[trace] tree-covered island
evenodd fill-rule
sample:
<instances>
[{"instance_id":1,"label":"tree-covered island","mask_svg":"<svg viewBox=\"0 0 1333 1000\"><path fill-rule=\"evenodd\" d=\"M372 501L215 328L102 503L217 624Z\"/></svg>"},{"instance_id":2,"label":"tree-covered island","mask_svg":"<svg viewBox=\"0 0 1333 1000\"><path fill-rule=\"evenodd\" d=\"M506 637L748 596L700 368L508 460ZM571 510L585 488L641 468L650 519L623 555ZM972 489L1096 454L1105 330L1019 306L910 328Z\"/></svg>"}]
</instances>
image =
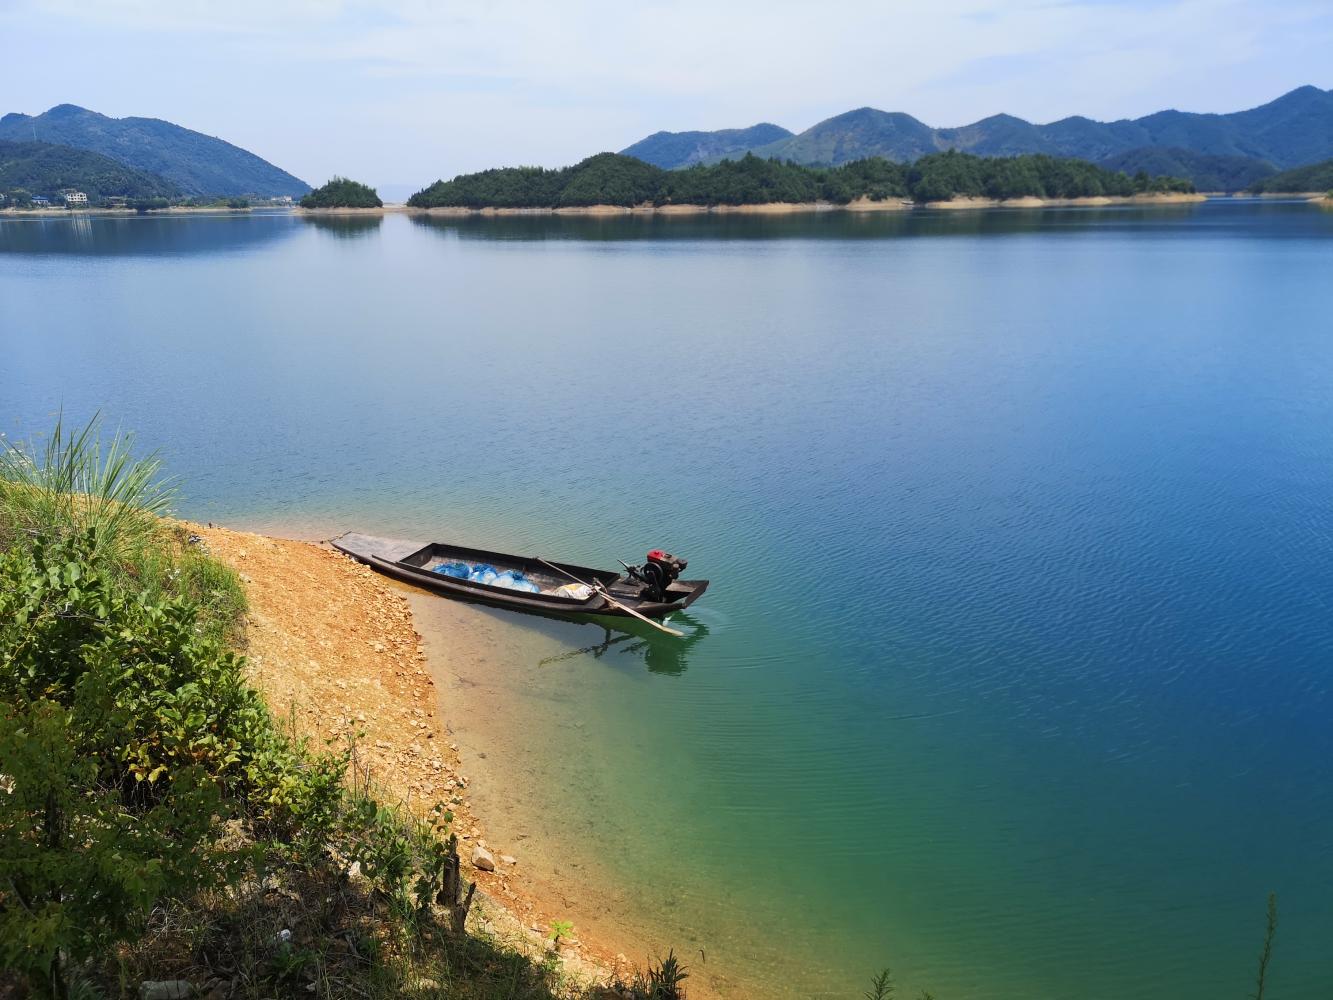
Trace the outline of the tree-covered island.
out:
<instances>
[{"instance_id":1,"label":"tree-covered island","mask_svg":"<svg viewBox=\"0 0 1333 1000\"><path fill-rule=\"evenodd\" d=\"M822 202L844 206L859 199L911 201L918 204L964 198L1004 200L1022 198L1055 199L1194 193L1193 183L1181 178L1112 172L1085 161L1032 154L1013 157L980 157L953 151L929 155L906 164L875 157L832 167L810 167L753 156L668 171L628 156L602 152L568 168L550 169L535 167L498 168L438 181L409 198L408 205L420 208L568 208L598 205L631 206L796 204Z\"/></svg>"},{"instance_id":2,"label":"tree-covered island","mask_svg":"<svg viewBox=\"0 0 1333 1000\"><path fill-rule=\"evenodd\" d=\"M364 184L344 177L335 176L327 183L302 197L299 203L302 208L313 209L346 208L382 208L383 204L375 189Z\"/></svg>"}]
</instances>

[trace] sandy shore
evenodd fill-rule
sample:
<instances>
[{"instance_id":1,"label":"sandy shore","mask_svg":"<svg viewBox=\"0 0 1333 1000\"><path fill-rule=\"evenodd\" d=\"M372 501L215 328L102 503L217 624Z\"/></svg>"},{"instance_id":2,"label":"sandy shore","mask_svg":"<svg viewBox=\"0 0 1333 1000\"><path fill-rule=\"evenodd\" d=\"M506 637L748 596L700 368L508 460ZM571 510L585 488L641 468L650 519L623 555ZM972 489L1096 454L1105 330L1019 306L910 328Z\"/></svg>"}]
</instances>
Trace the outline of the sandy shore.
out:
<instances>
[{"instance_id":1,"label":"sandy shore","mask_svg":"<svg viewBox=\"0 0 1333 1000\"><path fill-rule=\"evenodd\" d=\"M297 205L292 208L293 214L307 216L380 216L390 214L404 214L420 212L422 210L409 207L401 203L387 203L379 208L355 208L351 207L331 208L319 208L309 209Z\"/></svg>"},{"instance_id":2,"label":"sandy shore","mask_svg":"<svg viewBox=\"0 0 1333 1000\"><path fill-rule=\"evenodd\" d=\"M1208 196L1200 194L1171 193L1167 194L1145 194L1129 196L1105 196L1062 199L1047 199L1032 197L1005 199L975 198L968 197L926 203L923 207L931 209L958 210L997 208L1093 207L1117 205L1171 205L1196 203L1206 201Z\"/></svg>"},{"instance_id":3,"label":"sandy shore","mask_svg":"<svg viewBox=\"0 0 1333 1000\"><path fill-rule=\"evenodd\" d=\"M669 204L663 205L642 204L635 206L600 205L552 208L518 208L490 207L477 209L446 207L414 210L424 214L451 217L524 216L624 216L779 215L848 211L900 211L912 208L912 203L894 198L878 202L862 197L845 205L826 202L791 203L782 202L736 205Z\"/></svg>"},{"instance_id":4,"label":"sandy shore","mask_svg":"<svg viewBox=\"0 0 1333 1000\"><path fill-rule=\"evenodd\" d=\"M1202 194L1150 194L1121 197L1098 197L1063 199L1020 198L1014 199L960 198L919 205L907 200L893 198L876 201L863 197L846 204L826 202L789 203L781 202L741 205L643 204L635 206L598 205L556 208L516 208L490 207L477 209L456 207L405 210L446 217L528 216L622 216L645 215L682 216L711 215L781 215L824 212L889 212L908 211L916 208L949 209L1086 207L1117 205L1160 205L1193 203L1208 200Z\"/></svg>"},{"instance_id":5,"label":"sandy shore","mask_svg":"<svg viewBox=\"0 0 1333 1000\"><path fill-rule=\"evenodd\" d=\"M568 915L559 902L543 899L528 876L520 849L487 841L481 821L472 810L470 780L461 761L406 598L382 577L327 546L191 524L215 558L239 572L250 603L244 643L251 682L264 693L276 717L289 720L317 746L355 741L357 758L386 793L421 815L442 801L452 810L468 877L477 881L480 904L473 909L485 929L540 956L552 921ZM604 980L612 970L627 968L629 961L606 942L579 939L561 951L566 971L584 980ZM495 873L473 869L469 863L473 844L486 847L499 862ZM449 655L468 656L468 650L451 646Z\"/></svg>"},{"instance_id":6,"label":"sandy shore","mask_svg":"<svg viewBox=\"0 0 1333 1000\"><path fill-rule=\"evenodd\" d=\"M22 209L11 208L0 209L0 215L9 217L80 216L131 216L143 214L148 215L198 215L250 213L257 210L282 211L285 206L269 205L236 208L225 206L192 207L188 206L171 206L142 213L136 209L127 207L104 207L73 209L62 208Z\"/></svg>"}]
</instances>

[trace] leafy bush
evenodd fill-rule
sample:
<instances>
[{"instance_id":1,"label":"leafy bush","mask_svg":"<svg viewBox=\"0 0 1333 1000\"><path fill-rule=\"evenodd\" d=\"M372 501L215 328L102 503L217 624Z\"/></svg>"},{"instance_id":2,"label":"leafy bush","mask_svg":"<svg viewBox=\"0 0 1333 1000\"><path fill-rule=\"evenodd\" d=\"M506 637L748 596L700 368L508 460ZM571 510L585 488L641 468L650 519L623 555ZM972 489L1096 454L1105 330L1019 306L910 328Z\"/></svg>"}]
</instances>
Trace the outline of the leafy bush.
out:
<instances>
[{"instance_id":1,"label":"leafy bush","mask_svg":"<svg viewBox=\"0 0 1333 1000\"><path fill-rule=\"evenodd\" d=\"M269 778L276 746L266 735L264 708L241 682L238 660L196 629L194 609L179 599L162 604L118 591L97 570L93 532L11 550L0 562L0 753L11 794L0 797L0 882L10 889L0 906L0 940L24 942L17 953L3 953L3 961L60 991L59 955L86 958L127 932L135 917L162 895L211 884L224 875L227 859L210 847L225 795L258 791L254 777ZM304 817L285 815L289 826Z\"/></svg>"},{"instance_id":2,"label":"leafy bush","mask_svg":"<svg viewBox=\"0 0 1333 1000\"><path fill-rule=\"evenodd\" d=\"M224 871L221 860L208 846L219 798L200 768L178 769L151 803L128 807L124 789L100 778L101 765L79 732L82 712L43 698L31 701L0 703L0 760L4 760L6 795L0 795L0 924L0 966L23 973L57 997L65 993L62 957L77 961L99 954L113 942L129 936L135 918L149 909L160 896L211 883Z\"/></svg>"}]
</instances>

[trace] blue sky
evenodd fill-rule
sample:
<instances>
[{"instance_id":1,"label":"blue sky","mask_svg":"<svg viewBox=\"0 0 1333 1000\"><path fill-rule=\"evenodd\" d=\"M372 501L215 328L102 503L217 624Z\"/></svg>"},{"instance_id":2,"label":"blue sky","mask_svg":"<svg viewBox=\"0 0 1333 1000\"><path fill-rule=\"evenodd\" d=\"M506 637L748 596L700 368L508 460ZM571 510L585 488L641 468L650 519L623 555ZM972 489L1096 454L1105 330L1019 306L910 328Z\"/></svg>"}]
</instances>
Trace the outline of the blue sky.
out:
<instances>
[{"instance_id":1,"label":"blue sky","mask_svg":"<svg viewBox=\"0 0 1333 1000\"><path fill-rule=\"evenodd\" d=\"M602 149L618 149L657 129L721 128L769 120L798 131L827 116L864 105L908 112L935 126L959 125L1002 110L1039 122L1077 113L1103 119L1134 117L1167 107L1224 112L1260 104L1304 83L1333 88L1333 3L1328 0L933 0L929 3L759 0L647 0L638 4L572 0L557 4L399 0L377 4L315 0L0 0L6 52L0 63L0 111L39 112L57 103L75 103L115 116L161 117L236 142L316 184L337 172L393 188L422 186L438 177L499 164L562 165Z\"/></svg>"}]
</instances>

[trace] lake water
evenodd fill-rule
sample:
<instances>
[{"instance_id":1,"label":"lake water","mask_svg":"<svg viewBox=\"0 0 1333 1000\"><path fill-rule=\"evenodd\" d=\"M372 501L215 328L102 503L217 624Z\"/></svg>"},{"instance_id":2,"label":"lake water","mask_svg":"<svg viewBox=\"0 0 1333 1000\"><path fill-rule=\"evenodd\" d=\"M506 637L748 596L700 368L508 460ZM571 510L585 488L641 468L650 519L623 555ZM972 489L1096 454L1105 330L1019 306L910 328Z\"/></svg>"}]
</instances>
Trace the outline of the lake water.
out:
<instances>
[{"instance_id":1,"label":"lake water","mask_svg":"<svg viewBox=\"0 0 1333 1000\"><path fill-rule=\"evenodd\" d=\"M478 792L528 857L619 887L601 920L652 924L703 981L774 997L858 995L878 966L892 965L903 994L986 1000L1243 996L1252 987L1268 892L1277 891L1281 918L1269 996L1289 1000L1333 993L1333 214L1302 203L1215 203L1172 209L698 219L307 220L286 215L0 221L0 429L16 437L100 411L161 452L186 489L182 511L193 518L321 536L351 527L612 565L659 545L684 556L714 587L678 624L685 642L449 606L494 640L495 733L459 719L472 742L521 768Z\"/></svg>"}]
</instances>

